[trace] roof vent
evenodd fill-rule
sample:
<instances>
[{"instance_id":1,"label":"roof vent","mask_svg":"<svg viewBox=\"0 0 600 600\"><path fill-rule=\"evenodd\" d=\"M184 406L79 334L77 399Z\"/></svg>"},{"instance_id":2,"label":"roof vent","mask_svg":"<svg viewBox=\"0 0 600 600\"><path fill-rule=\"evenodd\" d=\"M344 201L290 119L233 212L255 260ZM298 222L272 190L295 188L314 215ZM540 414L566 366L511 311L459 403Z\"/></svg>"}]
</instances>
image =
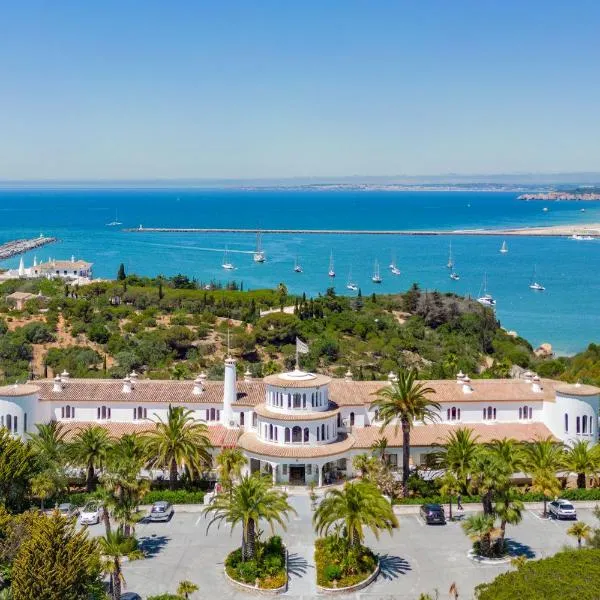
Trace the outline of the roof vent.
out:
<instances>
[{"instance_id":1,"label":"roof vent","mask_svg":"<svg viewBox=\"0 0 600 600\"><path fill-rule=\"evenodd\" d=\"M353 379L353 374L349 367L348 369L344 376L345 381L352 381Z\"/></svg>"},{"instance_id":2,"label":"roof vent","mask_svg":"<svg viewBox=\"0 0 600 600\"><path fill-rule=\"evenodd\" d=\"M63 390L63 386L62 381L60 375L57 374L54 379L53 387L52 391L55 393L59 393Z\"/></svg>"},{"instance_id":3,"label":"roof vent","mask_svg":"<svg viewBox=\"0 0 600 600\"><path fill-rule=\"evenodd\" d=\"M247 368L244 373L244 381L248 382L252 381L252 374L249 369L250 368Z\"/></svg>"},{"instance_id":4,"label":"roof vent","mask_svg":"<svg viewBox=\"0 0 600 600\"><path fill-rule=\"evenodd\" d=\"M62 383L65 384L68 382L70 375L65 369L60 376Z\"/></svg>"},{"instance_id":5,"label":"roof vent","mask_svg":"<svg viewBox=\"0 0 600 600\"><path fill-rule=\"evenodd\" d=\"M531 371L527 370L523 375L524 378L526 382L531 383L532 379L533 379L534 375Z\"/></svg>"},{"instance_id":6,"label":"roof vent","mask_svg":"<svg viewBox=\"0 0 600 600\"><path fill-rule=\"evenodd\" d=\"M461 369L456 375L456 382L461 384L466 376L465 373L464 375Z\"/></svg>"},{"instance_id":7,"label":"roof vent","mask_svg":"<svg viewBox=\"0 0 600 600\"><path fill-rule=\"evenodd\" d=\"M464 382L462 386L462 390L464 394L469 394L473 393L473 388L469 384L468 382Z\"/></svg>"},{"instance_id":8,"label":"roof vent","mask_svg":"<svg viewBox=\"0 0 600 600\"><path fill-rule=\"evenodd\" d=\"M122 393L131 393L133 388L132 385L131 379L128 377L124 377L123 382Z\"/></svg>"},{"instance_id":9,"label":"roof vent","mask_svg":"<svg viewBox=\"0 0 600 600\"><path fill-rule=\"evenodd\" d=\"M199 395L203 393L204 389L203 380L200 374L194 381L193 388L193 392L191 392L195 395Z\"/></svg>"}]
</instances>

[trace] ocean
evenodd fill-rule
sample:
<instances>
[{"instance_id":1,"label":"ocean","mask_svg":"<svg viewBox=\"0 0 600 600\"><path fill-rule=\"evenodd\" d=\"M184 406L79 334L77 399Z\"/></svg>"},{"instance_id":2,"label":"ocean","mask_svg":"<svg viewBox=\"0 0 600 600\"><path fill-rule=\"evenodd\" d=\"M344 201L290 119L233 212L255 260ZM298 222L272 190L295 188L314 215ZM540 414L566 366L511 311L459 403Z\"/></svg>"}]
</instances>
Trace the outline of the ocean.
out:
<instances>
[{"instance_id":1,"label":"ocean","mask_svg":"<svg viewBox=\"0 0 600 600\"><path fill-rule=\"evenodd\" d=\"M264 234L262 243L268 260L262 264L253 263L252 256L256 241L254 233L234 234L127 233L106 225L117 217L124 227L181 227L381 230L410 229L414 230L515 227L600 222L600 203L517 201L517 193L270 190L166 189L0 189L0 242L22 237L35 237L41 233L59 238L59 242L24 255L26 267L36 254L38 259L78 257L94 263L94 276L114 279L121 261L129 273L149 275L182 273L204 282L236 280L249 289L274 286L283 281L291 292L313 295L324 292L333 282L327 275L330 253L334 255L336 277L333 283L337 293L345 294L349 274L365 294L402 292L415 281L424 289L478 296L486 272L488 290L497 300L496 312L504 328L516 331L535 345L548 341L559 354L573 354L600 340L600 240L584 242L561 238L508 237L508 254L499 253L503 237L435 236ZM450 242L460 281L451 281L447 267ZM538 280L547 288L543 293L530 290L528 286L534 269ZM226 247L236 270L226 273L221 266ZM379 262L383 282L377 285L371 281L375 261ZM394 277L387 268L394 256L402 275ZM20 257L0 262L0 267L17 267ZM293 272L295 259L302 265L303 273Z\"/></svg>"}]
</instances>

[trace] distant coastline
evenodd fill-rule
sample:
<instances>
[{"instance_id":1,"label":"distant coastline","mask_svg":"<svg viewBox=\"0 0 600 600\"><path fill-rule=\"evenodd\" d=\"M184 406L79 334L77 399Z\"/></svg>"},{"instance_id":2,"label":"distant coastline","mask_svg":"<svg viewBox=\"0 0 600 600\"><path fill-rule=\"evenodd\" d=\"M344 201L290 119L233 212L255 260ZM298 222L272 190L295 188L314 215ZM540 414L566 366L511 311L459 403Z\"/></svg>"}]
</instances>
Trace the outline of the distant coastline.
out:
<instances>
[{"instance_id":1,"label":"distant coastline","mask_svg":"<svg viewBox=\"0 0 600 600\"><path fill-rule=\"evenodd\" d=\"M569 192L559 191L553 191L549 192L527 193L519 196L518 199L528 201L532 200L557 201L600 201L600 192L596 191Z\"/></svg>"}]
</instances>

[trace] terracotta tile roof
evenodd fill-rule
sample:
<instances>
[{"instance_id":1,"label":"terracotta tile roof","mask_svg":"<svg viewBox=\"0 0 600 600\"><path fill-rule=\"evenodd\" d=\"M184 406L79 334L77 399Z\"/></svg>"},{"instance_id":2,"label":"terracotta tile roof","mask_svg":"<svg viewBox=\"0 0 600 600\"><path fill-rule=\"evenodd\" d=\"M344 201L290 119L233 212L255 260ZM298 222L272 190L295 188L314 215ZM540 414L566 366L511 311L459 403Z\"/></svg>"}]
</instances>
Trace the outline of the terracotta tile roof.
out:
<instances>
[{"instance_id":1,"label":"terracotta tile roof","mask_svg":"<svg viewBox=\"0 0 600 600\"><path fill-rule=\"evenodd\" d=\"M354 446L355 441L353 435L345 435L339 436L337 441L330 444L316 445L312 446L306 445L285 445L265 443L259 440L254 432L246 432L238 439L238 446L250 453L269 457L288 458L315 458L338 455L346 452Z\"/></svg>"},{"instance_id":2,"label":"terracotta tile roof","mask_svg":"<svg viewBox=\"0 0 600 600\"><path fill-rule=\"evenodd\" d=\"M552 382L554 385L557 392L564 394L576 396L591 396L600 394L600 388L591 385L581 384L571 384L556 382Z\"/></svg>"},{"instance_id":3,"label":"terracotta tile roof","mask_svg":"<svg viewBox=\"0 0 600 600\"><path fill-rule=\"evenodd\" d=\"M136 423L118 422L107 422L103 423L91 422L79 422L75 421L71 422L61 421L64 427L67 440L71 439L76 435L78 431L91 425L98 425L106 429L111 437L118 438L126 434L137 433L142 433L154 428L153 422L148 421ZM242 431L238 429L228 429L221 425L208 425L208 437L211 443L215 447L226 447L235 446L238 439Z\"/></svg>"},{"instance_id":4,"label":"terracotta tile roof","mask_svg":"<svg viewBox=\"0 0 600 600\"><path fill-rule=\"evenodd\" d=\"M40 388L34 384L16 384L12 385L8 385L0 387L0 396L9 397L14 397L32 395L38 393Z\"/></svg>"},{"instance_id":5,"label":"terracotta tile roof","mask_svg":"<svg viewBox=\"0 0 600 600\"><path fill-rule=\"evenodd\" d=\"M527 441L541 437L545 438L553 435L543 423L535 422L533 423L505 423L485 424L471 423L451 424L439 423L415 426L411 432L411 446L430 446L443 443L449 433L460 427L467 427L473 430L474 435L478 435L481 443L489 442L495 439L510 438L520 441ZM382 432L378 426L369 426L362 428L352 428L352 435L356 438L355 448L370 448L374 442L382 437L387 437L389 447L402 447L402 433L400 428L396 434L394 426L388 426Z\"/></svg>"},{"instance_id":6,"label":"terracotta tile roof","mask_svg":"<svg viewBox=\"0 0 600 600\"><path fill-rule=\"evenodd\" d=\"M285 388L301 388L320 387L329 384L331 381L331 377L321 374L306 373L295 371L290 374L286 373L275 374L264 377L264 382L269 385ZM298 376L294 377L297 372Z\"/></svg>"},{"instance_id":7,"label":"terracotta tile roof","mask_svg":"<svg viewBox=\"0 0 600 600\"><path fill-rule=\"evenodd\" d=\"M283 413L270 410L265 404L257 404L254 409L259 416L279 421L307 421L327 419L336 415L339 413L339 409L335 403L330 403L327 411L316 412L297 410L292 414L288 413Z\"/></svg>"},{"instance_id":8,"label":"terracotta tile roof","mask_svg":"<svg viewBox=\"0 0 600 600\"><path fill-rule=\"evenodd\" d=\"M16 291L6 296L7 301L8 300L26 300L31 299L37 297L36 294L29 293L27 292L20 292Z\"/></svg>"}]
</instances>

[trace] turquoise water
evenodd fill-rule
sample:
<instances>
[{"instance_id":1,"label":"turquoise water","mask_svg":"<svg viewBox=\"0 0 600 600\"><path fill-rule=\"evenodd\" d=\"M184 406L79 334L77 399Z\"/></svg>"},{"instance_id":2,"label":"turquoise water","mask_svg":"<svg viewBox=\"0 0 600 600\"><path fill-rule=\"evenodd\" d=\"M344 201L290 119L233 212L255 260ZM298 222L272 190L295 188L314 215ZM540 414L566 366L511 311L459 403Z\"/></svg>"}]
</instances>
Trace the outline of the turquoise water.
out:
<instances>
[{"instance_id":1,"label":"turquoise water","mask_svg":"<svg viewBox=\"0 0 600 600\"><path fill-rule=\"evenodd\" d=\"M77 257L94 262L94 276L113 278L121 261L129 272L147 275L183 273L202 281L236 279L247 288L272 287L283 280L292 292L314 295L332 285L327 273L330 251L334 252L337 293L348 293L345 286L350 269L363 294L401 292L416 281L424 288L474 295L479 294L485 271L488 275L488 290L497 300L497 313L504 327L518 332L535 344L550 342L559 353L574 353L600 338L600 241L578 242L564 238L508 238L509 254L498 253L503 237L433 236L298 235L264 235L263 244L268 260L263 265L252 262L255 234L179 234L127 233L105 225L117 216L125 227L220 227L318 229L442 229L512 227L573 223L600 222L600 203L518 202L515 193L308 191L228 191L196 189L134 190L0 190L0 241L43 234L59 237L60 242L24 255L28 266L36 253L39 259ZM450 241L461 281L451 282L446 266ZM535 264L538 280L546 286L546 292L534 292L527 287ZM220 267L226 245L237 270L228 274ZM379 260L383 282L380 286L371 282L374 261ZM387 268L394 253L402 274L395 278ZM292 272L296 256L304 269L302 275ZM19 257L0 263L2 267L18 265Z\"/></svg>"}]
</instances>

